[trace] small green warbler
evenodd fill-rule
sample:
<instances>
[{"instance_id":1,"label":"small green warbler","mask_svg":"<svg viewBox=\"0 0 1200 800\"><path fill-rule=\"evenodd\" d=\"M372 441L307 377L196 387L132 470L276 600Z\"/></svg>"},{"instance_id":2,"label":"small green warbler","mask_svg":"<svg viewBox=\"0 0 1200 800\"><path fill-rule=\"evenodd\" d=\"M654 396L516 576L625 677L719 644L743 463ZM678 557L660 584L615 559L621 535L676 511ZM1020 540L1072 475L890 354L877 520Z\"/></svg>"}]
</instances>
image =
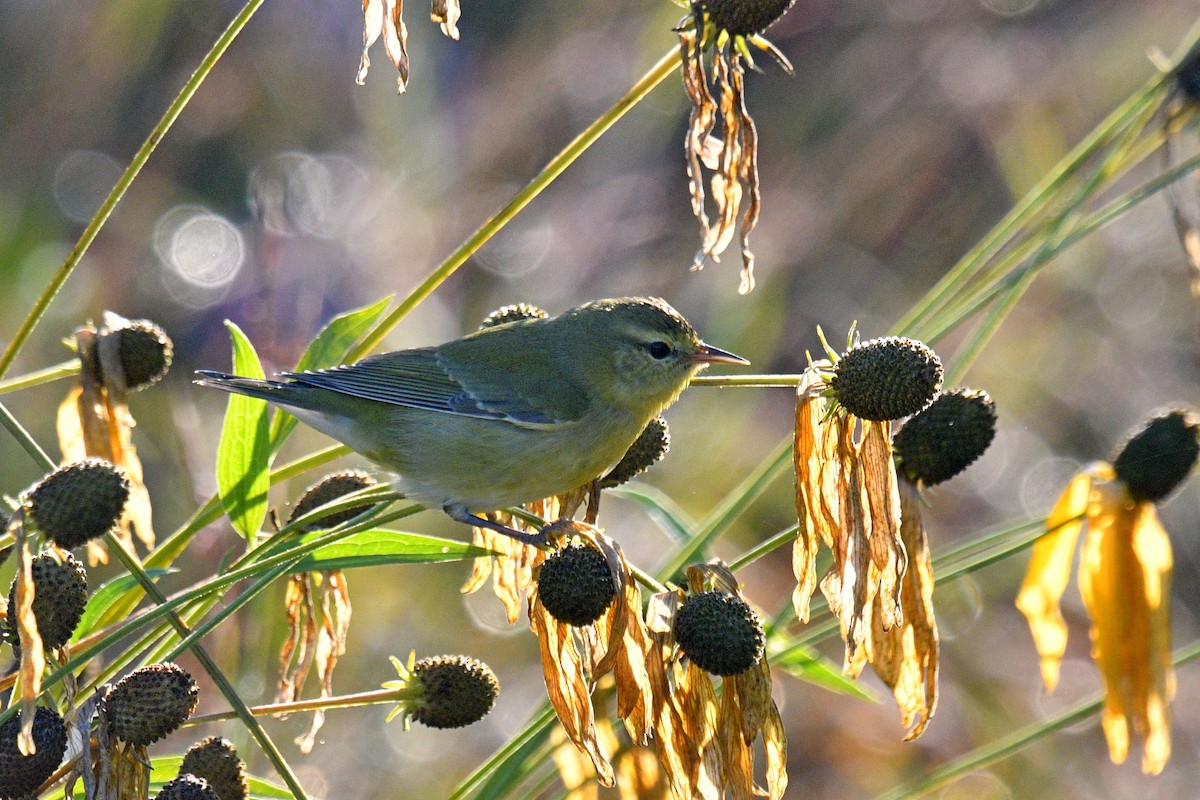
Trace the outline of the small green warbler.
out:
<instances>
[{"instance_id":1,"label":"small green warbler","mask_svg":"<svg viewBox=\"0 0 1200 800\"><path fill-rule=\"evenodd\" d=\"M495 530L530 544L545 544L545 534L523 533L479 515L579 488L616 464L650 420L674 401L696 373L710 363L749 364L744 358L705 344L684 317L659 298L623 298L591 302L549 319L524 319L486 328L442 345L379 354L350 365L309 372L282 374L287 381L263 381L201 370L199 384L267 400L399 476L396 490L427 507L440 508L457 521Z\"/></svg>"}]
</instances>

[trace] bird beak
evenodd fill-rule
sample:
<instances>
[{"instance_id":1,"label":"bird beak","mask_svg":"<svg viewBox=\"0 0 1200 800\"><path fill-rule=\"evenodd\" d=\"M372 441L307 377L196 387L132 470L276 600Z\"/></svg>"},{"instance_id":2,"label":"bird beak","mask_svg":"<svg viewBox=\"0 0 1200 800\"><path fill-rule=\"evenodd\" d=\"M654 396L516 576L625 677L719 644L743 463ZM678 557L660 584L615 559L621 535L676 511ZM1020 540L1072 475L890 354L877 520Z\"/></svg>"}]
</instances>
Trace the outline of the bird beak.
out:
<instances>
[{"instance_id":1,"label":"bird beak","mask_svg":"<svg viewBox=\"0 0 1200 800\"><path fill-rule=\"evenodd\" d=\"M742 357L732 353L706 344L702 344L698 351L690 357L693 362L703 364L721 363L749 365L750 361Z\"/></svg>"}]
</instances>

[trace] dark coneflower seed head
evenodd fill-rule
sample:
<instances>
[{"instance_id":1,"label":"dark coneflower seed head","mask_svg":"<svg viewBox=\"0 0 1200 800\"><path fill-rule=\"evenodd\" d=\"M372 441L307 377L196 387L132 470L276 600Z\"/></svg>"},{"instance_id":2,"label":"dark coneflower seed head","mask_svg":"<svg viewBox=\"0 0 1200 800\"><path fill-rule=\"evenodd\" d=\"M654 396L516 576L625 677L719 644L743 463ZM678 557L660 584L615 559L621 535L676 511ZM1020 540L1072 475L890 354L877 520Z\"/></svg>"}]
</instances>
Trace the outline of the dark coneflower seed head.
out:
<instances>
[{"instance_id":1,"label":"dark coneflower seed head","mask_svg":"<svg viewBox=\"0 0 1200 800\"><path fill-rule=\"evenodd\" d=\"M588 625L598 619L612 603L616 593L616 586L604 554L595 548L584 545L571 545L550 556L541 564L538 579L538 594L547 612L557 620L578 627Z\"/></svg>"},{"instance_id":2,"label":"dark coneflower seed head","mask_svg":"<svg viewBox=\"0 0 1200 800\"><path fill-rule=\"evenodd\" d=\"M26 502L30 516L38 529L62 549L72 549L102 536L119 521L129 496L130 485L126 476L109 462L95 457L67 464L48 474L30 490Z\"/></svg>"},{"instance_id":3,"label":"dark coneflower seed head","mask_svg":"<svg viewBox=\"0 0 1200 800\"><path fill-rule=\"evenodd\" d=\"M171 340L160 326L150 320L125 320L121 325L102 332L102 336L119 336L118 351L127 389L134 391L145 388L157 382L167 373L173 358L173 345Z\"/></svg>"},{"instance_id":4,"label":"dark coneflower seed head","mask_svg":"<svg viewBox=\"0 0 1200 800\"><path fill-rule=\"evenodd\" d=\"M66 727L60 714L55 710L39 706L36 711L33 728L33 738L37 752L28 756L22 755L18 747L18 739L21 723L20 711L0 726L0 797L17 799L31 797L61 764L67 745Z\"/></svg>"},{"instance_id":5,"label":"dark coneflower seed head","mask_svg":"<svg viewBox=\"0 0 1200 800\"><path fill-rule=\"evenodd\" d=\"M422 696L410 706L412 717L423 724L435 728L456 728L471 724L483 718L491 710L499 691L499 682L493 672L485 663L462 655L426 658L417 662L413 668L411 685L421 686Z\"/></svg>"},{"instance_id":6,"label":"dark coneflower seed head","mask_svg":"<svg viewBox=\"0 0 1200 800\"><path fill-rule=\"evenodd\" d=\"M1192 103L1200 103L1200 47L1195 47L1178 66L1175 71L1175 78L1178 87Z\"/></svg>"},{"instance_id":7,"label":"dark coneflower seed head","mask_svg":"<svg viewBox=\"0 0 1200 800\"><path fill-rule=\"evenodd\" d=\"M725 592L713 590L688 596L679 607L674 623L675 638L681 649L696 665L713 674L725 676L743 673L757 664L764 655L765 636L757 614L741 599Z\"/></svg>"},{"instance_id":8,"label":"dark coneflower seed head","mask_svg":"<svg viewBox=\"0 0 1200 800\"><path fill-rule=\"evenodd\" d=\"M600 480L601 488L612 488L628 481L664 458L669 449L670 438L667 423L661 416L650 421L619 462Z\"/></svg>"},{"instance_id":9,"label":"dark coneflower seed head","mask_svg":"<svg viewBox=\"0 0 1200 800\"><path fill-rule=\"evenodd\" d=\"M45 552L32 559L31 571L34 587L32 610L45 649L58 648L69 641L84 612L88 594L87 576L83 565L67 553L61 561L54 553ZM6 624L6 635L19 655L19 647L16 613L16 598L17 580L13 579L8 595L9 613Z\"/></svg>"},{"instance_id":10,"label":"dark coneflower seed head","mask_svg":"<svg viewBox=\"0 0 1200 800\"><path fill-rule=\"evenodd\" d=\"M307 489L290 514L288 523L315 509L350 493L376 485L378 481L362 470L347 470L328 475ZM306 526L305 530L329 529L349 520L371 508L373 504L363 504L333 514Z\"/></svg>"},{"instance_id":11,"label":"dark coneflower seed head","mask_svg":"<svg viewBox=\"0 0 1200 800\"><path fill-rule=\"evenodd\" d=\"M516 321L527 319L543 319L548 317L547 312L536 306L522 302L515 304L505 305L488 314L480 325L480 329L490 328Z\"/></svg>"},{"instance_id":12,"label":"dark coneflower seed head","mask_svg":"<svg viewBox=\"0 0 1200 800\"><path fill-rule=\"evenodd\" d=\"M1158 502L1172 492L1190 473L1200 453L1200 419L1192 411L1185 409L1174 409L1155 416L1138 432L1122 445L1112 463L1117 477L1125 484L1131 496L1138 501Z\"/></svg>"},{"instance_id":13,"label":"dark coneflower seed head","mask_svg":"<svg viewBox=\"0 0 1200 800\"><path fill-rule=\"evenodd\" d=\"M165 662L145 666L133 671L106 692L103 702L112 731L118 738L135 745L148 745L178 729L194 713L198 700L198 687L190 674L173 663Z\"/></svg>"},{"instance_id":14,"label":"dark coneflower seed head","mask_svg":"<svg viewBox=\"0 0 1200 800\"><path fill-rule=\"evenodd\" d=\"M205 739L193 745L186 753L180 767L180 775L189 774L206 780L221 800L246 800L249 793L244 763L239 756L235 747L229 740L213 736Z\"/></svg>"},{"instance_id":15,"label":"dark coneflower seed head","mask_svg":"<svg viewBox=\"0 0 1200 800\"><path fill-rule=\"evenodd\" d=\"M940 388L943 376L942 364L935 352L921 342L901 337L886 337L868 341L852 347L838 359L829 382L839 403L850 413L862 419L874 421L895 420L915 414L923 409L933 400Z\"/></svg>"},{"instance_id":16,"label":"dark coneflower seed head","mask_svg":"<svg viewBox=\"0 0 1200 800\"><path fill-rule=\"evenodd\" d=\"M720 31L724 30L734 35L747 36L760 33L780 18L796 0L693 0L693 7L698 6L704 10Z\"/></svg>"},{"instance_id":17,"label":"dark coneflower seed head","mask_svg":"<svg viewBox=\"0 0 1200 800\"><path fill-rule=\"evenodd\" d=\"M166 783L156 796L155 800L225 800L208 781L202 777L187 773L182 773L176 778Z\"/></svg>"},{"instance_id":18,"label":"dark coneflower seed head","mask_svg":"<svg viewBox=\"0 0 1200 800\"><path fill-rule=\"evenodd\" d=\"M997 420L994 402L985 391L960 388L940 394L928 407L908 420L894 438L894 451L900 467L912 482L931 486L947 480L960 473L984 453L994 438Z\"/></svg>"}]
</instances>

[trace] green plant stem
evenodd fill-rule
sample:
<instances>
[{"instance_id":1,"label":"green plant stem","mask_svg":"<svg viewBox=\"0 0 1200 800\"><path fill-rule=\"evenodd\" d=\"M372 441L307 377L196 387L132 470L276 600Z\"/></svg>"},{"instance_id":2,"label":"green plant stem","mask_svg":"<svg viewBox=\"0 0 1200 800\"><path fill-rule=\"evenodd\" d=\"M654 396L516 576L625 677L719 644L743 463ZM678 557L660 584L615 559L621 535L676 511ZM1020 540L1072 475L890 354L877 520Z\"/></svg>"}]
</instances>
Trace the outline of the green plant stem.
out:
<instances>
[{"instance_id":1,"label":"green plant stem","mask_svg":"<svg viewBox=\"0 0 1200 800\"><path fill-rule=\"evenodd\" d=\"M977 749L933 772L917 783L897 788L878 796L875 800L907 800L945 786L957 778L996 763L1018 752L1030 744L1056 731L1063 729L1095 715L1102 707L1104 697L1099 695L1082 702L1045 721L1030 725L992 743ZM1200 658L1200 640L1177 650L1171 660L1176 668Z\"/></svg>"},{"instance_id":2,"label":"green plant stem","mask_svg":"<svg viewBox=\"0 0 1200 800\"><path fill-rule=\"evenodd\" d=\"M749 475L732 491L722 501L709 516L694 537L680 548L658 572L659 579L665 581L680 573L686 565L698 558L703 550L735 520L792 462L792 439L788 437Z\"/></svg>"},{"instance_id":3,"label":"green plant stem","mask_svg":"<svg viewBox=\"0 0 1200 800\"><path fill-rule=\"evenodd\" d=\"M356 707L370 705L399 703L420 697L421 690L410 686L405 688L380 689L345 695L260 705L248 708L257 717L328 709ZM236 711L231 710L192 717L184 723L183 727L234 719L238 716Z\"/></svg>"},{"instance_id":4,"label":"green plant stem","mask_svg":"<svg viewBox=\"0 0 1200 800\"><path fill-rule=\"evenodd\" d=\"M52 471L55 467L54 463L45 452L4 405L0 403L0 424L12 435L31 458L47 472Z\"/></svg>"},{"instance_id":5,"label":"green plant stem","mask_svg":"<svg viewBox=\"0 0 1200 800\"><path fill-rule=\"evenodd\" d=\"M488 759L478 767L463 781L446 800L463 800L483 785L489 776L509 759L539 737L545 736L556 717L554 711L546 702L538 714Z\"/></svg>"},{"instance_id":6,"label":"green plant stem","mask_svg":"<svg viewBox=\"0 0 1200 800\"><path fill-rule=\"evenodd\" d=\"M632 86L630 90L609 109L586 128L561 151L548 162L546 166L503 207L485 222L439 265L431 272L427 278L378 323L348 355L347 362L358 360L373 350L394 327L548 186L602 135L679 66L679 50L673 47Z\"/></svg>"},{"instance_id":7,"label":"green plant stem","mask_svg":"<svg viewBox=\"0 0 1200 800\"><path fill-rule=\"evenodd\" d=\"M79 374L82 366L77 358L50 367L13 378L0 381L0 395L48 383Z\"/></svg>"},{"instance_id":8,"label":"green plant stem","mask_svg":"<svg viewBox=\"0 0 1200 800\"><path fill-rule=\"evenodd\" d=\"M780 547L794 541L799 529L799 524L789 527L761 542L728 564L730 570L735 571L744 567Z\"/></svg>"},{"instance_id":9,"label":"green plant stem","mask_svg":"<svg viewBox=\"0 0 1200 800\"><path fill-rule=\"evenodd\" d=\"M243 7L218 38L166 110L87 225L74 246L33 305L25 319L0 358L0 378L5 375L53 300L82 258L140 171L205 79L260 6L264 0L248 0Z\"/></svg>"}]
</instances>

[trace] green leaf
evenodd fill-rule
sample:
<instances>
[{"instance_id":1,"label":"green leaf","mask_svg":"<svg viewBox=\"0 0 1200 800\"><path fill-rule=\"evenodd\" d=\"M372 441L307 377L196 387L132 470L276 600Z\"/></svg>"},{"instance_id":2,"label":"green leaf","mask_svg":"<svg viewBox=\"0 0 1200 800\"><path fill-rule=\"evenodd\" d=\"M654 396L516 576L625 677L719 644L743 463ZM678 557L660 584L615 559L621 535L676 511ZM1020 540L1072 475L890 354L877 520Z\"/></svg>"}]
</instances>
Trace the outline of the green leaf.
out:
<instances>
[{"instance_id":1,"label":"green leaf","mask_svg":"<svg viewBox=\"0 0 1200 800\"><path fill-rule=\"evenodd\" d=\"M874 702L879 702L879 698L862 684L845 676L840 668L810 647L789 647L784 656L778 658L770 657L771 668L781 669L798 678L834 692Z\"/></svg>"},{"instance_id":2,"label":"green leaf","mask_svg":"<svg viewBox=\"0 0 1200 800\"><path fill-rule=\"evenodd\" d=\"M234 528L248 541L253 542L266 517L270 459L267 403L259 399L234 394L230 396L218 450L217 465L217 485L223 506ZM265 377L259 358L248 338L235 324L227 320L225 324L230 332L233 350L233 370L236 375L261 379Z\"/></svg>"},{"instance_id":3,"label":"green leaf","mask_svg":"<svg viewBox=\"0 0 1200 800\"><path fill-rule=\"evenodd\" d=\"M394 295L389 295L374 304L336 316L320 331L307 347L295 367L296 372L325 368L341 363L351 348L379 318L394 299ZM272 422L270 439L273 449L278 447L296 426L297 420L289 414L280 410Z\"/></svg>"},{"instance_id":4,"label":"green leaf","mask_svg":"<svg viewBox=\"0 0 1200 800\"><path fill-rule=\"evenodd\" d=\"M685 544L693 538L697 525L673 499L663 492L647 484L634 482L607 490L616 496L632 501L641 507L652 521L676 544Z\"/></svg>"},{"instance_id":5,"label":"green leaf","mask_svg":"<svg viewBox=\"0 0 1200 800\"><path fill-rule=\"evenodd\" d=\"M104 584L89 597L83 614L71 640L76 642L100 627L115 620L109 618L108 612L128 593L135 593L140 600L143 591L140 584L133 575L124 574ZM172 568L148 568L144 570L151 580L178 571Z\"/></svg>"},{"instance_id":6,"label":"green leaf","mask_svg":"<svg viewBox=\"0 0 1200 800\"><path fill-rule=\"evenodd\" d=\"M455 540L387 529L372 529L351 535L309 553L294 568L294 572L343 569L390 564L436 563L469 559L493 554L492 551ZM302 546L324 535L321 530L287 538L279 546L263 548L263 558Z\"/></svg>"}]
</instances>

